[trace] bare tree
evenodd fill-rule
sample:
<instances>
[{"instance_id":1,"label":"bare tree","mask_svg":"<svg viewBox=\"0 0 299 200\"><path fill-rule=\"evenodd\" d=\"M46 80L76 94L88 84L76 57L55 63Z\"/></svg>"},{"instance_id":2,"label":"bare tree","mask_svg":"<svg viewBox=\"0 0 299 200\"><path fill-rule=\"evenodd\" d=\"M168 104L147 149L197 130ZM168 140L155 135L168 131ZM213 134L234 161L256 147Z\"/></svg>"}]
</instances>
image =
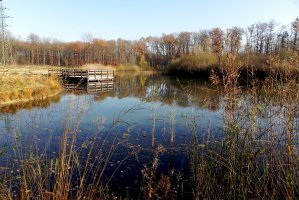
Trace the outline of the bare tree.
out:
<instances>
[{"instance_id":1,"label":"bare tree","mask_svg":"<svg viewBox=\"0 0 299 200\"><path fill-rule=\"evenodd\" d=\"M34 34L30 34L25 42L19 39L12 40L12 55L18 64L47 65L70 66L76 66L88 63L99 63L105 65L116 65L128 63L134 63L140 65L145 63L154 66L167 66L175 60L180 59L186 55L191 53L195 56L202 52L208 53L212 52L217 56L219 64L225 52L237 54L243 51L247 53L265 54L269 54L283 50L288 50L299 51L299 19L297 18L292 24L291 31L282 26L279 32L275 32L277 24L273 21L266 23L256 23L246 28L245 30L237 26L227 29L225 34L220 28L214 28L210 30L201 30L193 33L187 32L168 34L164 34L160 37L149 37L134 41L124 40L125 39L111 40L96 39L89 33L84 34L81 41L65 43L48 39L42 39L38 36ZM245 46L242 46L242 40L245 35L246 41Z\"/></svg>"},{"instance_id":2,"label":"bare tree","mask_svg":"<svg viewBox=\"0 0 299 200\"><path fill-rule=\"evenodd\" d=\"M183 32L179 33L179 34L177 39L179 48L178 53L181 55L179 56L185 55L190 53L190 45L191 33L189 32Z\"/></svg>"},{"instance_id":3,"label":"bare tree","mask_svg":"<svg viewBox=\"0 0 299 200\"><path fill-rule=\"evenodd\" d=\"M233 27L233 28L227 30L226 35L226 41L225 39L226 47L226 51L232 53L238 53L240 49L241 45L243 32L244 32L242 28L237 27Z\"/></svg>"},{"instance_id":4,"label":"bare tree","mask_svg":"<svg viewBox=\"0 0 299 200\"><path fill-rule=\"evenodd\" d=\"M253 49L254 43L254 36L255 26L253 25L249 26L248 26L245 32L246 37L246 41L245 50L246 52L251 53L255 50Z\"/></svg>"},{"instance_id":5,"label":"bare tree","mask_svg":"<svg viewBox=\"0 0 299 200\"><path fill-rule=\"evenodd\" d=\"M30 45L30 53L31 63L32 65L36 64L39 65L38 58L40 53L39 50L39 44L40 40L39 36L36 35L32 33L28 35L27 40L27 41Z\"/></svg>"},{"instance_id":6,"label":"bare tree","mask_svg":"<svg viewBox=\"0 0 299 200\"><path fill-rule=\"evenodd\" d=\"M205 30L203 30L199 32L200 41L200 45L203 51L206 52L210 52L212 44L211 39L209 35L209 31Z\"/></svg>"},{"instance_id":7,"label":"bare tree","mask_svg":"<svg viewBox=\"0 0 299 200\"><path fill-rule=\"evenodd\" d=\"M219 65L221 62L221 60L222 54L224 50L224 32L219 28L214 28L209 32L212 42L212 49L213 51L216 55L218 59Z\"/></svg>"},{"instance_id":8,"label":"bare tree","mask_svg":"<svg viewBox=\"0 0 299 200\"><path fill-rule=\"evenodd\" d=\"M296 18L294 22L292 24L292 28L294 33L293 46L293 50L299 52L299 35L298 37L299 33L299 18Z\"/></svg>"},{"instance_id":9,"label":"bare tree","mask_svg":"<svg viewBox=\"0 0 299 200\"><path fill-rule=\"evenodd\" d=\"M273 50L273 49L274 43L273 45L274 39L274 33L275 35L274 30L276 26L277 26L275 21L270 21L267 26L267 28L265 38L265 54L270 54Z\"/></svg>"}]
</instances>

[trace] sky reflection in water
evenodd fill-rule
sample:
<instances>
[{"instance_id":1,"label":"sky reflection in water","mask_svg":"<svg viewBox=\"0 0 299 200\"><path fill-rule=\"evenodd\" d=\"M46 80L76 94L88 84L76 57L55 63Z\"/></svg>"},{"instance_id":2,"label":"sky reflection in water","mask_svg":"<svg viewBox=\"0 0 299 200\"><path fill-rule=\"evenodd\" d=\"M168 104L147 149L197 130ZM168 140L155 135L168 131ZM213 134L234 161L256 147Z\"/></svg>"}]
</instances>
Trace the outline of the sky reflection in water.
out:
<instances>
[{"instance_id":1,"label":"sky reflection in water","mask_svg":"<svg viewBox=\"0 0 299 200\"><path fill-rule=\"evenodd\" d=\"M58 96L44 101L20 105L14 105L1 108L0 129L0 146L13 144L13 138L19 137L23 142L24 148L34 140L36 144L36 148L42 151L47 147L46 153L53 157L58 156L60 137L65 130L66 125L70 124L71 130L75 130L78 123L79 124L77 145L83 145L87 138L97 132L99 127L100 136L113 140L117 134L120 140L127 140L127 146L138 145L142 150L137 161L132 157L126 161L114 178L117 183L116 188L120 189L121 185L135 185L141 175L140 171L143 166L151 161L151 149L161 145L166 148L166 152L160 155L159 172L167 171L173 168L177 170L188 170L186 151L185 147L194 131L189 128L193 125L197 126L195 131L199 138L205 136L209 127L216 136L222 125L220 104L221 98L218 92L199 82L193 81L181 81L158 75L144 75L118 77L114 91L89 94L81 91L66 91ZM111 169L107 169L107 174L113 173L112 167L125 156L126 150L122 149L117 152L110 162Z\"/></svg>"}]
</instances>

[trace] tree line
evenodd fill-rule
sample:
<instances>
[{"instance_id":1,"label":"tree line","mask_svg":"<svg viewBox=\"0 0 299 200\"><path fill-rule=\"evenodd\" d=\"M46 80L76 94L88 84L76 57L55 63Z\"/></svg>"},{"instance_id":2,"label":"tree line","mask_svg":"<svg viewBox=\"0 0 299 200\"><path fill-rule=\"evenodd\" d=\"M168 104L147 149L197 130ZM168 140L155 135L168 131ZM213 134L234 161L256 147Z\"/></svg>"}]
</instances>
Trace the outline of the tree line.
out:
<instances>
[{"instance_id":1,"label":"tree line","mask_svg":"<svg viewBox=\"0 0 299 200\"><path fill-rule=\"evenodd\" d=\"M224 53L236 53L236 54L249 53L256 55L269 55L285 51L299 53L299 17L288 26L280 26L274 21L253 24L245 28L241 28L237 26L224 30L218 28L214 28L210 30L201 30L197 32L185 32L169 34L164 34L159 37L148 37L133 41L121 39L113 40L106 40L94 38L87 33L82 41L72 42L63 42L47 39L43 39L34 34L30 34L25 41L13 38L11 38L11 55L15 64L26 65L42 65L65 66L80 66L86 64L118 65L133 64L140 66L162 67L170 65L172 61L186 55L195 55L202 52L213 53L219 61Z\"/></svg>"}]
</instances>

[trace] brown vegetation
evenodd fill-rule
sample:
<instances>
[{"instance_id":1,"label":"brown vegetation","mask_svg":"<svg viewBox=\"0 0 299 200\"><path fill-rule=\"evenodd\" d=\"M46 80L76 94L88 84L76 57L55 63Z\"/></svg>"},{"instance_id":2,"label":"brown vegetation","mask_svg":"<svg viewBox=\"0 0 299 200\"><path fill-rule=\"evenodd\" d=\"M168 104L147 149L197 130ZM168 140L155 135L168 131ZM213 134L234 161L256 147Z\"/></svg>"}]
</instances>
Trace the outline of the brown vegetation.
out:
<instances>
[{"instance_id":1,"label":"brown vegetation","mask_svg":"<svg viewBox=\"0 0 299 200\"><path fill-rule=\"evenodd\" d=\"M297 82L293 79L292 74L287 74L282 82L278 80L275 73L269 75L261 86L256 85L257 81L251 81L252 87L245 96L240 94L240 88L238 78L240 74L235 57L231 56L226 59L225 65L222 68L224 76L222 78L218 77L212 77L224 85L224 111L223 118L224 124L222 128L223 132L223 139L213 138L213 135L209 129L203 139L197 138L195 133L191 140L189 152L194 194L194 199L234 199L238 198L251 199L279 199L283 198L292 199L296 199L299 194L298 182L299 184L299 169L298 164L299 160L297 138L298 140L298 103L299 99L298 86ZM191 127L197 126L194 123ZM197 129L191 129L192 132Z\"/></svg>"},{"instance_id":2,"label":"brown vegetation","mask_svg":"<svg viewBox=\"0 0 299 200\"><path fill-rule=\"evenodd\" d=\"M179 75L189 74L200 75L203 77L208 77L211 70L217 70L218 72L218 63L216 54L203 52L198 54L193 54L185 55L180 58L173 60L171 64L169 66L166 73Z\"/></svg>"},{"instance_id":3,"label":"brown vegetation","mask_svg":"<svg viewBox=\"0 0 299 200\"><path fill-rule=\"evenodd\" d=\"M96 64L116 66L120 65L129 66L136 65L147 68L152 67L158 68L162 67L167 69L171 64L176 65L181 58L183 63L190 58L191 55L200 57L198 62L194 66L193 62L185 68L180 69L187 72L189 68L194 68L203 67L202 57L208 54L208 68L210 63L213 63L216 55L219 65L226 54L250 55L253 57L257 57L273 55L280 55L286 52L298 55L299 47L299 24L297 18L292 24L292 29L288 30L285 26L278 27L278 24L272 21L265 23L257 23L245 28L233 27L225 31L218 28L214 28L210 30L202 30L198 32L185 32L170 34L164 34L160 37L149 37L134 41L130 41L122 39L108 41L90 37L83 42L69 42L69 43L43 39L34 34L30 34L26 41L12 39L12 57L16 64L27 65L73 66L79 66L87 64ZM260 62L254 67L259 67ZM209 55L213 52L214 56ZM191 58L196 60L198 58Z\"/></svg>"},{"instance_id":4,"label":"brown vegetation","mask_svg":"<svg viewBox=\"0 0 299 200\"><path fill-rule=\"evenodd\" d=\"M100 131L83 141L77 140L81 130L79 120L70 113L77 108L79 117L86 109L85 104L75 108L69 104L69 114L65 120L65 130L60 136L59 156L52 158L38 152L45 152L49 149L36 150L35 144L22 146L16 138L16 160L21 164L11 180L10 168L4 168L3 173L7 177L1 177L3 181L0 185L0 198L13 199L13 194L19 199L30 199L38 196L42 199L112 199L125 197L116 195L110 190L105 178L105 169L119 146L129 149L128 156L135 155L141 151L148 151L152 156L152 160L141 168L142 182L137 185L140 189L140 199L178 199L183 198L184 192L188 192L190 199L280 199L284 198L295 199L299 195L298 180L299 167L298 146L296 142L298 138L298 104L299 98L297 82L293 78L291 74L286 75L283 81L278 80L275 73L269 75L260 85L251 80L251 87L243 94L238 80L240 73L237 57L230 53L225 59L220 69L226 76L220 76L216 74L212 77L218 84L213 86L221 93L218 104L223 111L223 125L221 128L222 137L215 137L214 129L201 130L196 123L196 116L186 116L186 122L179 122L186 125L186 130L189 134L189 140L186 147L188 153L190 168L190 174L172 169L163 174L159 174L159 169L161 155L169 150L157 142L156 137L158 133L156 122L159 118L154 105L151 111L152 125L150 136L152 143L151 149L144 149L139 145L134 146L128 142L130 131L126 131L117 138L112 133L112 138L101 140ZM139 96L150 98L146 101L160 101L163 96L159 91L161 80L144 80L140 79L129 84L129 79L125 85ZM170 144L175 140L175 119L176 105L180 105L178 100L171 98L170 102L165 98L165 103L172 104L169 127L165 126L165 134L169 134ZM184 94L175 92L178 96L188 96L190 92L202 93L204 99L211 101L220 94L210 95L206 88L195 91L193 84L183 89ZM150 81L154 84L151 88L153 94L145 94L140 92L141 85ZM115 119L115 123L120 123L124 121L127 113L134 109L129 109L123 113L119 113L120 118ZM186 175L190 182L190 186L182 185ZM99 119L96 124L101 131L102 123ZM131 91L123 91L124 96L132 94ZM20 191L12 192L14 187L19 187ZM253 72L249 77L255 79ZM70 124L76 125L70 129ZM134 194L128 194L128 199ZM169 98L170 94L163 94Z\"/></svg>"},{"instance_id":5,"label":"brown vegetation","mask_svg":"<svg viewBox=\"0 0 299 200\"><path fill-rule=\"evenodd\" d=\"M1 106L20 102L43 99L58 93L62 89L59 81L55 78L51 77L51 78L40 76L26 76L26 77L19 75L9 74L7 75L2 75L0 78L0 104Z\"/></svg>"},{"instance_id":6,"label":"brown vegetation","mask_svg":"<svg viewBox=\"0 0 299 200\"><path fill-rule=\"evenodd\" d=\"M177 35L164 35L160 38L150 38L131 43L123 40L113 41L94 40L88 43L75 43L65 44L65 50L61 47L43 54L40 45L32 45L35 38L31 36L31 44L24 44L23 56L19 57L20 62L35 64L48 63L58 65L82 65L88 63L117 64L121 62L129 63L133 61L139 65L165 66L172 70L191 72L199 72L210 70L209 77L215 88L219 87L223 97L220 104L223 111L223 125L221 129L221 137L214 137L212 130L208 128L200 138L195 116L186 117L186 124L190 139L187 146L190 168L189 176L193 199L297 199L299 195L298 117L299 107L298 70L299 66L298 51L298 28L295 21L292 34L287 34L283 29L280 34L274 32L275 23L260 23L250 26L246 31L246 45L241 53L241 36L244 31L236 27L225 32L218 28L194 34L184 32ZM65 121L65 129L60 138L59 154L57 158L49 158L37 152L32 152L34 144L23 147L16 136L14 152L19 167L12 182L10 168L6 168L1 174L4 181L0 184L0 198L13 200L13 194L20 199L30 199L36 197L43 199L117 199L104 182L104 172L117 148L122 146L130 145L128 156L137 153L141 147L128 144L129 130L122 135L120 140L113 136L111 140L99 138L100 130L82 143L77 143L77 137L80 132L80 119L72 120L72 108L70 104L69 113ZM157 116L153 107L151 115L152 119L151 142L152 163L145 166L142 172L144 184L140 186L144 199L176 199L180 181L178 173L173 184L172 173L157 176L160 154L168 150L155 142ZM1 76L0 100L5 101L23 98L37 98L44 97L44 91L52 91L61 88L54 79L38 79L31 77L26 78ZM243 71L250 85L245 95L241 95L240 79L244 78ZM152 98L160 98L159 90L153 90ZM118 115L122 117L134 109L129 109ZM175 116L170 116L171 126L175 124ZM128 50L130 45L134 45L134 54ZM116 119L112 126L125 120ZM12 187L18 187L19 191L12 193ZM174 126L170 128L170 135L174 135ZM256 79L265 71L263 79ZM97 125L101 128L103 122L97 121ZM175 113L175 106L173 106L171 115ZM189 90L185 89L186 95ZM150 44L148 49L146 43ZM121 165L122 160L116 168Z\"/></svg>"}]
</instances>

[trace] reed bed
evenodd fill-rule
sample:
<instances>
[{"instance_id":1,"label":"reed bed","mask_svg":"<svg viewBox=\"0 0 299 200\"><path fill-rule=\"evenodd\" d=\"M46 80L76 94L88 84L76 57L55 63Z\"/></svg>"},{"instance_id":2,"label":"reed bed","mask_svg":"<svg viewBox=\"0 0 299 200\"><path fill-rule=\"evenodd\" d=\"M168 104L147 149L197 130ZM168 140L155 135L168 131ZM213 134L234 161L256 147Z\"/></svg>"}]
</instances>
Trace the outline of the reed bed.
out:
<instances>
[{"instance_id":1,"label":"reed bed","mask_svg":"<svg viewBox=\"0 0 299 200\"><path fill-rule=\"evenodd\" d=\"M250 81L248 76L253 70L255 73L255 79L264 80L267 76L271 76L275 71L277 78L290 78L290 74L298 80L299 78L299 57L297 53L291 52L280 53L269 55L258 55L251 53L235 54L235 64L239 69L239 80L238 78L239 83L246 81ZM165 69L165 73L175 76L188 78L197 77L207 79L216 72L220 76L225 76L228 74L224 74L222 70L223 65L227 65L227 59L231 54L222 54L219 61L214 54L201 52L202 53L192 54L186 55L178 59L174 59L170 65Z\"/></svg>"},{"instance_id":2,"label":"reed bed","mask_svg":"<svg viewBox=\"0 0 299 200\"><path fill-rule=\"evenodd\" d=\"M219 77L210 77L216 84L223 84L224 88L223 93L223 120L224 124L221 128L222 138L211 138L210 130L205 133L206 137L199 139L195 136L191 138L189 152L191 175L193 194L194 199L297 199L299 195L299 157L298 153L299 119L298 115L299 107L298 105L299 99L298 85L292 74L285 74L284 79L277 79L275 71L268 76L263 83L256 83L254 73L250 74L250 79L251 86L245 95L240 93L241 89L238 79L240 75L240 69L236 63L236 57L230 54L221 69L225 76Z\"/></svg>"}]
</instances>

